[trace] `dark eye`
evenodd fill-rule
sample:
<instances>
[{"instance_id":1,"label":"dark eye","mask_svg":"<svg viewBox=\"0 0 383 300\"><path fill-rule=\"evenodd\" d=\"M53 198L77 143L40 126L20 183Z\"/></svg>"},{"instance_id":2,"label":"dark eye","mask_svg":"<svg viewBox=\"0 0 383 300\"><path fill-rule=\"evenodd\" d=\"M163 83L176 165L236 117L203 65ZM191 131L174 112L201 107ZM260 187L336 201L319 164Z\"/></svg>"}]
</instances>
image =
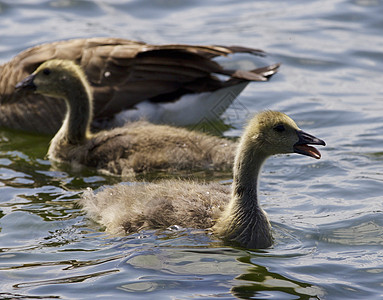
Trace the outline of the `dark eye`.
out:
<instances>
[{"instance_id":1,"label":"dark eye","mask_svg":"<svg viewBox=\"0 0 383 300\"><path fill-rule=\"evenodd\" d=\"M285 126L281 124L279 124L277 125L273 128L276 132L284 132L285 130Z\"/></svg>"},{"instance_id":2,"label":"dark eye","mask_svg":"<svg viewBox=\"0 0 383 300\"><path fill-rule=\"evenodd\" d=\"M44 75L49 75L51 72L52 71L48 68L44 68L42 72L43 72Z\"/></svg>"}]
</instances>

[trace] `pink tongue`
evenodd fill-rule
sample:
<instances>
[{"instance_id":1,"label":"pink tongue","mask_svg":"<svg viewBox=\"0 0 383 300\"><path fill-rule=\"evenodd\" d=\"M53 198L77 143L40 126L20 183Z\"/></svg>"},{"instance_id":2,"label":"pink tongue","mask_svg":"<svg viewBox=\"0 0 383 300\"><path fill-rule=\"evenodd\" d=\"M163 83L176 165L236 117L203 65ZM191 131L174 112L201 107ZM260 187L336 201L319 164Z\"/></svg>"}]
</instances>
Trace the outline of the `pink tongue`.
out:
<instances>
[{"instance_id":1,"label":"pink tongue","mask_svg":"<svg viewBox=\"0 0 383 300\"><path fill-rule=\"evenodd\" d=\"M319 159L321 158L321 155L319 151L314 147L308 146L310 145L303 144L301 145L294 146L298 149L299 149L304 152L308 155L314 158Z\"/></svg>"}]
</instances>

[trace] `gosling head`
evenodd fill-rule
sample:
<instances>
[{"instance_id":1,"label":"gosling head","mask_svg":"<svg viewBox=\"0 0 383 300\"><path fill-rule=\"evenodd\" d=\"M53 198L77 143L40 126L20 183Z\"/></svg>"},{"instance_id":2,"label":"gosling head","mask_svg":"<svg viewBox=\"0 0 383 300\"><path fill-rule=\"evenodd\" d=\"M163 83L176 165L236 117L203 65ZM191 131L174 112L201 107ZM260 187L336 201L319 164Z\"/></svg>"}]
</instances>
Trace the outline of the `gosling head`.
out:
<instances>
[{"instance_id":1,"label":"gosling head","mask_svg":"<svg viewBox=\"0 0 383 300\"><path fill-rule=\"evenodd\" d=\"M292 119L283 113L274 111L264 111L255 116L250 122L245 135L250 143L253 143L256 150L263 153L265 157L277 154L296 153L309 156L318 159L322 156L316 148L308 145L321 145L325 146L325 142L301 130Z\"/></svg>"},{"instance_id":2,"label":"gosling head","mask_svg":"<svg viewBox=\"0 0 383 300\"><path fill-rule=\"evenodd\" d=\"M84 81L86 81L86 77L81 68L72 61L55 59L47 61L42 64L30 75L16 85L16 89L29 90L37 93L56 98L68 98L68 94L79 87L79 83L85 86Z\"/></svg>"}]
</instances>

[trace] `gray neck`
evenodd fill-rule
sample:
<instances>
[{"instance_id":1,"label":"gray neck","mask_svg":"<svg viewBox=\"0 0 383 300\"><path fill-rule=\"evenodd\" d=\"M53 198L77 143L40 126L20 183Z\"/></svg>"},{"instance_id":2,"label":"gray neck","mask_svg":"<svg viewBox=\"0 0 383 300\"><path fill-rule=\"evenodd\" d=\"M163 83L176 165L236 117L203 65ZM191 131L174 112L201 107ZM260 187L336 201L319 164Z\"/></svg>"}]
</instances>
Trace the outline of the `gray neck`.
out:
<instances>
[{"instance_id":1,"label":"gray neck","mask_svg":"<svg viewBox=\"0 0 383 300\"><path fill-rule=\"evenodd\" d=\"M233 174L232 200L231 201L232 215L240 217L241 223L241 227L248 229L251 229L251 223L259 223L258 216L262 211L258 202L258 180L262 166L267 157L267 156L261 154L253 149L251 149L242 143L235 160ZM256 152L259 155L255 155Z\"/></svg>"},{"instance_id":2,"label":"gray neck","mask_svg":"<svg viewBox=\"0 0 383 300\"><path fill-rule=\"evenodd\" d=\"M235 202L241 210L249 210L249 208L255 209L259 206L258 203L258 197L257 193L258 187L258 180L261 169L266 157L262 155L254 156L254 151L246 148L242 146L240 150L236 157L234 165L233 176L233 184L232 195L236 200Z\"/></svg>"},{"instance_id":3,"label":"gray neck","mask_svg":"<svg viewBox=\"0 0 383 300\"><path fill-rule=\"evenodd\" d=\"M258 185L258 178L263 164L268 156L257 150L249 143L243 140L240 144L234 164L234 174L231 200L225 213L218 224L222 228L218 230L226 239L237 242L241 245L250 248L265 248L271 246L272 242L271 228L266 215L259 205L257 193Z\"/></svg>"},{"instance_id":4,"label":"gray neck","mask_svg":"<svg viewBox=\"0 0 383 300\"><path fill-rule=\"evenodd\" d=\"M66 90L65 100L67 105L67 111L65 119L63 124L58 134L64 139L71 144L78 144L83 142L87 137L89 133L90 124L92 117L92 98L91 94L86 85L79 81L72 84L70 89Z\"/></svg>"}]
</instances>

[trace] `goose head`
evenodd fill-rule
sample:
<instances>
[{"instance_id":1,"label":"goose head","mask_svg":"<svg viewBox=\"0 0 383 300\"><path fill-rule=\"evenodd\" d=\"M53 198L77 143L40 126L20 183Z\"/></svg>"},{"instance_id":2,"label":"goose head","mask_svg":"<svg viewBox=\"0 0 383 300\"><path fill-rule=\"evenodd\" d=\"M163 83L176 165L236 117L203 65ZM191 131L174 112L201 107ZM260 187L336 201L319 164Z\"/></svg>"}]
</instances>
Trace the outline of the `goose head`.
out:
<instances>
[{"instance_id":1,"label":"goose head","mask_svg":"<svg viewBox=\"0 0 383 300\"><path fill-rule=\"evenodd\" d=\"M325 146L325 142L301 130L293 120L285 114L277 111L265 111L258 114L251 120L247 131L245 140L249 141L250 145L249 146L258 152L263 153L263 156L266 157L277 154L297 153L319 159L321 156L320 152L314 147L309 145L321 145Z\"/></svg>"},{"instance_id":2,"label":"goose head","mask_svg":"<svg viewBox=\"0 0 383 300\"><path fill-rule=\"evenodd\" d=\"M76 145L85 141L90 135L90 123L92 119L92 95L90 87L81 68L72 61L68 60L49 60L40 65L35 72L30 75L16 85L16 89L29 90L53 98L58 98L66 100L67 110L66 115L61 128L52 141L49 153L54 153L53 149L55 144L62 144L68 143L72 145ZM55 154L49 154L52 158Z\"/></svg>"},{"instance_id":3,"label":"goose head","mask_svg":"<svg viewBox=\"0 0 383 300\"><path fill-rule=\"evenodd\" d=\"M88 85L83 83L86 79L86 77L82 71L74 62L67 60L49 60L40 65L34 72L16 85L16 89L29 90L37 93L56 98L69 98L69 94L73 94L74 90L79 86L79 83L86 87Z\"/></svg>"}]
</instances>

